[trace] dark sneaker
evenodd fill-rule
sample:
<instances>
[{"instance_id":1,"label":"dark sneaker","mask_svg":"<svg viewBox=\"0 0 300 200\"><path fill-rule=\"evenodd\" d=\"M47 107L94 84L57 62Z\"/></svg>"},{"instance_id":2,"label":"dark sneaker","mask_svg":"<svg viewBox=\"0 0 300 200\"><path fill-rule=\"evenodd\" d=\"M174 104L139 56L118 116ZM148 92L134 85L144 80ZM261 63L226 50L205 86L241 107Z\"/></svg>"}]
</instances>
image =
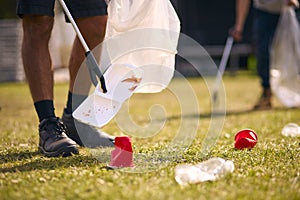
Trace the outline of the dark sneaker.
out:
<instances>
[{"instance_id":1,"label":"dark sneaker","mask_svg":"<svg viewBox=\"0 0 300 200\"><path fill-rule=\"evenodd\" d=\"M95 128L87 124L85 124L73 118L73 116L64 112L62 118L63 123L66 127L67 133L66 133L68 137L75 141L75 142L81 146L90 147L88 148L105 147L114 147L114 137L98 130Z\"/></svg>"},{"instance_id":2,"label":"dark sneaker","mask_svg":"<svg viewBox=\"0 0 300 200\"><path fill-rule=\"evenodd\" d=\"M253 108L253 110L267 110L272 108L271 103L271 99L272 95L271 90L269 87L268 89L264 89L264 90L260 98Z\"/></svg>"},{"instance_id":3,"label":"dark sneaker","mask_svg":"<svg viewBox=\"0 0 300 200\"><path fill-rule=\"evenodd\" d=\"M65 128L61 121L56 117L46 119L42 120L39 126L39 149L45 156L52 157L64 156L69 156L73 154L78 154L78 150L76 146L77 146L75 142L66 136L65 131L66 133Z\"/></svg>"}]
</instances>

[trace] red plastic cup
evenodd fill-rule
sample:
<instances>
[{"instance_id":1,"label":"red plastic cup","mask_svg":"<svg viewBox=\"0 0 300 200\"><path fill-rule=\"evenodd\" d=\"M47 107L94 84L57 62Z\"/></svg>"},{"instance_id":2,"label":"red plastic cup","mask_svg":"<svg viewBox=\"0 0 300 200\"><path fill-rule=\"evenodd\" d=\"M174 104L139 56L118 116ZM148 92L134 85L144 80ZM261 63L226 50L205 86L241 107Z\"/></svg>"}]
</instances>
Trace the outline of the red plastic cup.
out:
<instances>
[{"instance_id":1,"label":"red plastic cup","mask_svg":"<svg viewBox=\"0 0 300 200\"><path fill-rule=\"evenodd\" d=\"M244 148L250 149L254 147L256 145L257 141L257 136L255 132L253 130L249 129L245 129L238 132L235 137L235 143L234 145L236 149L246 149Z\"/></svg>"},{"instance_id":2,"label":"red plastic cup","mask_svg":"<svg viewBox=\"0 0 300 200\"><path fill-rule=\"evenodd\" d=\"M117 168L132 167L134 166L133 161L133 152L130 138L126 136L122 136L120 137L116 137L115 140L115 148L111 153L111 159L110 163L108 167L115 169Z\"/></svg>"}]
</instances>

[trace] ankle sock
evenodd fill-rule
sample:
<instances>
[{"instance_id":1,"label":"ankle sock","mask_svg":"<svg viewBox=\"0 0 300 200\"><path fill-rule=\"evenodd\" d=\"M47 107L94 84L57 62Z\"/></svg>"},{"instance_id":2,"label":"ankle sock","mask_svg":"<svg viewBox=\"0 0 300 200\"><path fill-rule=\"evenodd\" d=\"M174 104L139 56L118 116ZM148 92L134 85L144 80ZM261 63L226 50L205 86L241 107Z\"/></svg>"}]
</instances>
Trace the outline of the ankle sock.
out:
<instances>
[{"instance_id":1,"label":"ankle sock","mask_svg":"<svg viewBox=\"0 0 300 200\"><path fill-rule=\"evenodd\" d=\"M35 102L34 105L40 122L44 119L52 117L55 117L54 107L53 100L43 100L41 101Z\"/></svg>"},{"instance_id":2,"label":"ankle sock","mask_svg":"<svg viewBox=\"0 0 300 200\"><path fill-rule=\"evenodd\" d=\"M67 104L65 109L63 110L68 114L72 114L75 109L87 98L87 95L85 95L73 94L73 93L69 91L68 96Z\"/></svg>"}]
</instances>

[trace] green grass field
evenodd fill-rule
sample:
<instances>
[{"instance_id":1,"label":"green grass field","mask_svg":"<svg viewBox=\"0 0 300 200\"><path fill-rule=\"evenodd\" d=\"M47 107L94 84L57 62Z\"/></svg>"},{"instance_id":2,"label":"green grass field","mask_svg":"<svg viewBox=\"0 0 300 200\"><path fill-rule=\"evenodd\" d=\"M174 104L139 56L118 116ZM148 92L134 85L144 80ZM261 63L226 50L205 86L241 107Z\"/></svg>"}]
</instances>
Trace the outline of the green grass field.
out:
<instances>
[{"instance_id":1,"label":"green grass field","mask_svg":"<svg viewBox=\"0 0 300 200\"><path fill-rule=\"evenodd\" d=\"M285 124L291 122L300 123L300 109L286 109L274 98L274 109L266 111L249 111L261 93L258 77L242 74L235 76L225 76L224 81L226 92L226 107L227 113L220 136L209 154L203 157L201 153L202 143L211 121L209 95L204 81L199 78L189 79L189 83L193 88L199 104L199 111L191 109L182 116L178 101L172 92L167 90L157 94L136 94L129 100L129 113L133 121L140 126L147 125L150 121L148 110L154 104L163 106L166 116L166 121L163 129L153 137L139 138L138 135L144 133L142 128L135 132L132 141L135 152L150 154L168 145L180 127L181 120L186 120L187 124L200 124L197 128L197 134L190 147L181 156L171 160L166 166L142 173L130 173L119 170L109 170L105 168L109 159L109 151L103 154L103 159L86 148L80 148L80 155L64 158L47 158L37 153L38 135L37 128L38 122L27 85L22 83L10 83L0 84L0 136L1 140L0 153L0 199L118 199L122 200L131 199L262 199L300 199L300 138L291 138L282 136L281 131ZM185 163L198 163L210 157L219 157L234 161L235 169L233 173L219 180L181 187L174 179L174 166ZM251 128L258 134L258 144L251 150L234 150L234 135L243 128ZM56 84L55 89L55 99L56 113L59 117L66 102L67 90L67 84ZM115 120L103 128L107 132L116 136L130 134L125 130L121 128ZM171 84L172 88L177 88L181 91L185 91L185 86L182 79L175 79ZM121 114L117 119L123 119Z\"/></svg>"}]
</instances>

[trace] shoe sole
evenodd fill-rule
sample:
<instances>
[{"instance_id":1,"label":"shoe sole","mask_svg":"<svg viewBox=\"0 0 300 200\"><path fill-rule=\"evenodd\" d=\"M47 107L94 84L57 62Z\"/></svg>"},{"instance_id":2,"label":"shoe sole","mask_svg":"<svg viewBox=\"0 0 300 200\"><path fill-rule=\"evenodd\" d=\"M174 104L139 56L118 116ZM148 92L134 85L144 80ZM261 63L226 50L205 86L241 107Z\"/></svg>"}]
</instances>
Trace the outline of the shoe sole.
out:
<instances>
[{"instance_id":1,"label":"shoe sole","mask_svg":"<svg viewBox=\"0 0 300 200\"><path fill-rule=\"evenodd\" d=\"M74 154L79 154L79 152L75 145L71 145L69 146L65 146L57 150L58 151L50 152L46 151L43 147L39 146L39 151L43 154L48 157L60 157L58 156L66 157L70 156Z\"/></svg>"}]
</instances>

